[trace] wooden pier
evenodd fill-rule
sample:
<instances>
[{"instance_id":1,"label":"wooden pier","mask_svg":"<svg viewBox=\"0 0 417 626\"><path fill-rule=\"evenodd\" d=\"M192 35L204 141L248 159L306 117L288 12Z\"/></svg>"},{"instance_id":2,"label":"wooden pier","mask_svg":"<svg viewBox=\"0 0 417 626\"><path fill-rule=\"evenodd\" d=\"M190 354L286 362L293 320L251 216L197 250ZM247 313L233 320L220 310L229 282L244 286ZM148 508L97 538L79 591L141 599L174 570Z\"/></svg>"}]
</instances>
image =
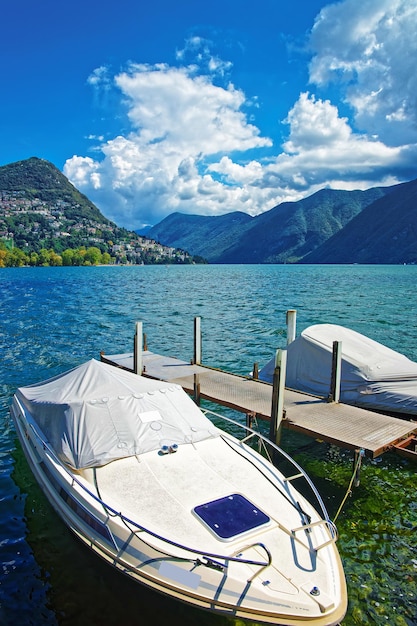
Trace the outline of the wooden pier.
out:
<instances>
[{"instance_id":1,"label":"wooden pier","mask_svg":"<svg viewBox=\"0 0 417 626\"><path fill-rule=\"evenodd\" d=\"M282 400L285 416L281 426L347 449L364 452L367 456L376 457L393 448L396 443L403 440L417 432L417 423L377 413L337 402L329 402L325 399L285 389ZM127 354L109 355L101 354L101 361L132 371L140 371L147 377L181 385L187 393L236 410L250 416L255 415L262 419L271 420L273 385L247 377L233 374L199 364L199 345L197 341L197 356L192 363L142 350Z\"/></svg>"}]
</instances>

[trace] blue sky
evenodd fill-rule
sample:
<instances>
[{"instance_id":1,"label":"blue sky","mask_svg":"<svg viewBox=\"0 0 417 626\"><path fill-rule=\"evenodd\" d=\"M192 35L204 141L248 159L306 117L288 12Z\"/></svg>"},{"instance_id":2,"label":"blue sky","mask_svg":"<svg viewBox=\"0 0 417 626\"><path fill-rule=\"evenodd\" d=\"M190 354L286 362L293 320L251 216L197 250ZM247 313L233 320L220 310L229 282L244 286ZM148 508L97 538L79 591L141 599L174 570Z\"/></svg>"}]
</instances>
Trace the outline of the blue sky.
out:
<instances>
[{"instance_id":1,"label":"blue sky","mask_svg":"<svg viewBox=\"0 0 417 626\"><path fill-rule=\"evenodd\" d=\"M2 8L0 47L0 165L36 156L53 162L109 219L132 230L155 224L174 211L212 216L239 210L254 216L284 201L295 201L322 188L361 189L406 181L417 177L417 0L343 0L333 3L322 0L214 0L202 3L195 0L153 0L145 4L136 0L125 0L104 4L100 1L15 0Z\"/></svg>"}]
</instances>

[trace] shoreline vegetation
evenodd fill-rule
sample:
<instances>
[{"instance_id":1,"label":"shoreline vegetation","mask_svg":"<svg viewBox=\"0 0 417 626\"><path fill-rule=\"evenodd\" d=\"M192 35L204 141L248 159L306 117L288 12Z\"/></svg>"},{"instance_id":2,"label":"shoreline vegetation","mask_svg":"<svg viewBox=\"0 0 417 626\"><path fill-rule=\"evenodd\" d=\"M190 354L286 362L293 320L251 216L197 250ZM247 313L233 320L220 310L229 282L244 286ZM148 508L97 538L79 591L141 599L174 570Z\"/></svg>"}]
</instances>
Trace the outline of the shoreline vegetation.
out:
<instances>
[{"instance_id":1,"label":"shoreline vegetation","mask_svg":"<svg viewBox=\"0 0 417 626\"><path fill-rule=\"evenodd\" d=\"M0 240L0 268L13 267L51 267L74 266L95 266L150 265L187 264L204 263L203 259L197 258L187 255L161 255L147 259L134 262L126 257L112 256L107 252L102 252L99 248L94 246L88 247L82 246L78 248L68 248L59 254L53 249L40 248L39 252L33 251L26 252L16 247L9 249L5 241Z\"/></svg>"}]
</instances>

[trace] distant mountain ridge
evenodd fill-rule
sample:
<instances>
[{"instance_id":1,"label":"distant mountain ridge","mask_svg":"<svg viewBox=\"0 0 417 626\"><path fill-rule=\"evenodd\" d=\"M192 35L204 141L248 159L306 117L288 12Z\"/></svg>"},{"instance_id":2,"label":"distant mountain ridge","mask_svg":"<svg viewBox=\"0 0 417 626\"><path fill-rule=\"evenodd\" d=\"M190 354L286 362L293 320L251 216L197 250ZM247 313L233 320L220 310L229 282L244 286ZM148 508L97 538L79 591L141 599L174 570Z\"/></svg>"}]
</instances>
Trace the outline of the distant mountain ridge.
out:
<instances>
[{"instance_id":1,"label":"distant mountain ridge","mask_svg":"<svg viewBox=\"0 0 417 626\"><path fill-rule=\"evenodd\" d=\"M222 262L217 260L232 242L239 239L246 226L252 223L252 218L248 214L241 212L233 212L220 216L207 217L196 215L188 215L176 212L167 216L162 222L148 230L148 235L158 241L181 241L185 250L199 250L198 255L212 262Z\"/></svg>"},{"instance_id":2,"label":"distant mountain ridge","mask_svg":"<svg viewBox=\"0 0 417 626\"><path fill-rule=\"evenodd\" d=\"M170 215L148 231L148 235L164 244L183 247L193 254L203 255L210 263L301 263L358 262L351 242L345 246L343 233L350 223L368 208L385 199L387 206L397 205L398 194L412 193L413 182L389 187L377 187L364 191L357 190L353 191L323 189L308 197L296 202L285 202L255 217L236 212L214 217L207 217L174 213ZM385 261L371 259L383 258L383 254L371 256L367 262L397 262L385 246ZM364 246L365 238L372 237L373 227L362 225L362 232L357 235ZM339 236L334 251L326 255L327 243ZM337 261L336 258L349 258L349 261ZM344 249L347 255L341 255Z\"/></svg>"}]
</instances>

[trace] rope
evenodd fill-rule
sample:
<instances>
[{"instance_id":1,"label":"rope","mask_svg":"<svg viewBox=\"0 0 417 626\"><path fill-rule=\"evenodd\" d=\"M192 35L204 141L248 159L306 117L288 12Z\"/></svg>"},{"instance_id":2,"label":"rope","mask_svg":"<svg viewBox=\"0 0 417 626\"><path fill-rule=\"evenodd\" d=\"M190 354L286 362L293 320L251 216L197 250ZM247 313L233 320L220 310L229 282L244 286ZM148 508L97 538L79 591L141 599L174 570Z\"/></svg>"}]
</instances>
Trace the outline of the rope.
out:
<instances>
[{"instance_id":1,"label":"rope","mask_svg":"<svg viewBox=\"0 0 417 626\"><path fill-rule=\"evenodd\" d=\"M336 522L337 519L348 497L352 492L352 485L354 481L358 468L362 460L362 454L358 454L358 459L355 465L351 479L346 493L332 522Z\"/></svg>"}]
</instances>

